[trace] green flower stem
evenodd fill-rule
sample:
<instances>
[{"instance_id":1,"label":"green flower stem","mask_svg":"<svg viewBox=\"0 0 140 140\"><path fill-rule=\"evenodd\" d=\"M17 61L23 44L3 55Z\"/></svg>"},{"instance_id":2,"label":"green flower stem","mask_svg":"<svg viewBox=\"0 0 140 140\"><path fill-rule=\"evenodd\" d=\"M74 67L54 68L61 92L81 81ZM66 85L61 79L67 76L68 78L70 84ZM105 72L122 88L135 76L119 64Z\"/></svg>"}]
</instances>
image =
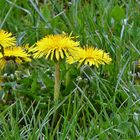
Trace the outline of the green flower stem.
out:
<instances>
[{"instance_id":1,"label":"green flower stem","mask_svg":"<svg viewBox=\"0 0 140 140\"><path fill-rule=\"evenodd\" d=\"M54 106L55 104L54 109L54 113L52 123L52 129L57 125L58 117L58 110L56 109L58 104L59 95L60 91L60 66L59 62L56 62L55 67L55 78L54 93Z\"/></svg>"},{"instance_id":2,"label":"green flower stem","mask_svg":"<svg viewBox=\"0 0 140 140\"><path fill-rule=\"evenodd\" d=\"M59 62L56 62L55 67L55 79L54 92L54 101L57 102L58 102L59 95L60 91L60 67Z\"/></svg>"}]
</instances>

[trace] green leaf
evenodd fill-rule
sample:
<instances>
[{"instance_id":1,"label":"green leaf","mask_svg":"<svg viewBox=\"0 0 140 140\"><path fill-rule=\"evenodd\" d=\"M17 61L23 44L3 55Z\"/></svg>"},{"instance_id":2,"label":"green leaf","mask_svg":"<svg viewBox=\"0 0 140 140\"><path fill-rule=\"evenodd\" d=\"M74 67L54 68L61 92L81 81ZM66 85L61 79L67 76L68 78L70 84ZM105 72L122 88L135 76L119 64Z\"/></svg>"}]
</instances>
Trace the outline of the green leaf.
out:
<instances>
[{"instance_id":1,"label":"green leaf","mask_svg":"<svg viewBox=\"0 0 140 140\"><path fill-rule=\"evenodd\" d=\"M120 7L118 5L114 7L111 12L111 16L117 21L119 21L124 18L125 18L125 13L124 9Z\"/></svg>"}]
</instances>

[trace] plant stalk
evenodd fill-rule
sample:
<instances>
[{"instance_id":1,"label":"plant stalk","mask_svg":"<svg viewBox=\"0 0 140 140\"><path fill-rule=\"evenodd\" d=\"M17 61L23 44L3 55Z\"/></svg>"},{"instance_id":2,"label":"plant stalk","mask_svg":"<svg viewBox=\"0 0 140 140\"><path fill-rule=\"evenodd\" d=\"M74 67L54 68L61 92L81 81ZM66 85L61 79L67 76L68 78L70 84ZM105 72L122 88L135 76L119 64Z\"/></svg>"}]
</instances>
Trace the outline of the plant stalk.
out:
<instances>
[{"instance_id":1,"label":"plant stalk","mask_svg":"<svg viewBox=\"0 0 140 140\"><path fill-rule=\"evenodd\" d=\"M54 93L54 111L52 123L52 129L56 126L58 119L58 110L56 109L58 104L59 95L60 91L60 66L59 62L56 62L55 67L55 78Z\"/></svg>"},{"instance_id":2,"label":"plant stalk","mask_svg":"<svg viewBox=\"0 0 140 140\"><path fill-rule=\"evenodd\" d=\"M55 79L54 92L54 101L57 102L58 102L60 90L60 67L59 62L56 62L55 67Z\"/></svg>"}]
</instances>

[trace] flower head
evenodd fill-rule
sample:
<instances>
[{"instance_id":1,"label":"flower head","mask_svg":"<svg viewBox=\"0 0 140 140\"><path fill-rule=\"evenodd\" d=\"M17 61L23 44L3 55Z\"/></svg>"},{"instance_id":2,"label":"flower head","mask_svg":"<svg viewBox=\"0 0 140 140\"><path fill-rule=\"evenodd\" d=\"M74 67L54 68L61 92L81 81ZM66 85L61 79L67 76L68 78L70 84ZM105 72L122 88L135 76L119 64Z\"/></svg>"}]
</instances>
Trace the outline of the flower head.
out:
<instances>
[{"instance_id":1,"label":"flower head","mask_svg":"<svg viewBox=\"0 0 140 140\"><path fill-rule=\"evenodd\" d=\"M11 60L12 60L17 63L21 63L25 61L27 62L32 60L30 59L28 54L24 51L22 47L12 46L14 47L8 47L4 49L4 54L0 53L0 68L3 69L7 62Z\"/></svg>"},{"instance_id":2,"label":"flower head","mask_svg":"<svg viewBox=\"0 0 140 140\"><path fill-rule=\"evenodd\" d=\"M103 50L91 47L88 47L88 46L84 48L78 48L77 46L77 51L75 51L71 52L71 55L67 58L67 62L70 64L77 62L79 62L79 66L81 66L83 64L88 64L89 66L96 65L94 66L99 67L100 64L105 65L103 64L108 64L110 63L112 59L109 56L109 54L104 52Z\"/></svg>"},{"instance_id":3,"label":"flower head","mask_svg":"<svg viewBox=\"0 0 140 140\"><path fill-rule=\"evenodd\" d=\"M7 32L3 30L0 30L0 46L2 46L4 48L9 47L15 45L16 41L16 38L11 36L13 35L12 34Z\"/></svg>"},{"instance_id":4,"label":"flower head","mask_svg":"<svg viewBox=\"0 0 140 140\"><path fill-rule=\"evenodd\" d=\"M65 34L61 34L59 35L49 35L45 37L37 42L35 47L30 49L32 50L30 51L34 52L34 58L39 58L43 56L47 59L50 58L48 59L59 61L60 59L64 59L64 57L69 55L69 51L74 49L75 47L79 45L79 42L76 42L71 39L74 37L68 36Z\"/></svg>"}]
</instances>

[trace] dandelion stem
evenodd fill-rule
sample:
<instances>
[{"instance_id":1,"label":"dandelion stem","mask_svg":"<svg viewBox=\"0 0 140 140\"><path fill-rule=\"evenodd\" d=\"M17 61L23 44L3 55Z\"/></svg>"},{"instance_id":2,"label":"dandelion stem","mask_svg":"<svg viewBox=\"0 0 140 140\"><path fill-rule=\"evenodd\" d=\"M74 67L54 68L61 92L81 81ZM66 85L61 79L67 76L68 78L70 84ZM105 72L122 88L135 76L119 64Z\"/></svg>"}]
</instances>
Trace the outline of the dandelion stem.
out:
<instances>
[{"instance_id":1,"label":"dandelion stem","mask_svg":"<svg viewBox=\"0 0 140 140\"><path fill-rule=\"evenodd\" d=\"M54 106L55 104L54 109L54 113L52 123L52 130L53 128L57 123L58 117L58 110L56 109L58 104L59 95L60 91L60 66L59 62L56 62L55 67L55 78L54 93Z\"/></svg>"},{"instance_id":2,"label":"dandelion stem","mask_svg":"<svg viewBox=\"0 0 140 140\"><path fill-rule=\"evenodd\" d=\"M54 101L57 102L58 102L59 95L60 91L60 67L59 62L56 62L55 67L55 79L54 92Z\"/></svg>"}]
</instances>

